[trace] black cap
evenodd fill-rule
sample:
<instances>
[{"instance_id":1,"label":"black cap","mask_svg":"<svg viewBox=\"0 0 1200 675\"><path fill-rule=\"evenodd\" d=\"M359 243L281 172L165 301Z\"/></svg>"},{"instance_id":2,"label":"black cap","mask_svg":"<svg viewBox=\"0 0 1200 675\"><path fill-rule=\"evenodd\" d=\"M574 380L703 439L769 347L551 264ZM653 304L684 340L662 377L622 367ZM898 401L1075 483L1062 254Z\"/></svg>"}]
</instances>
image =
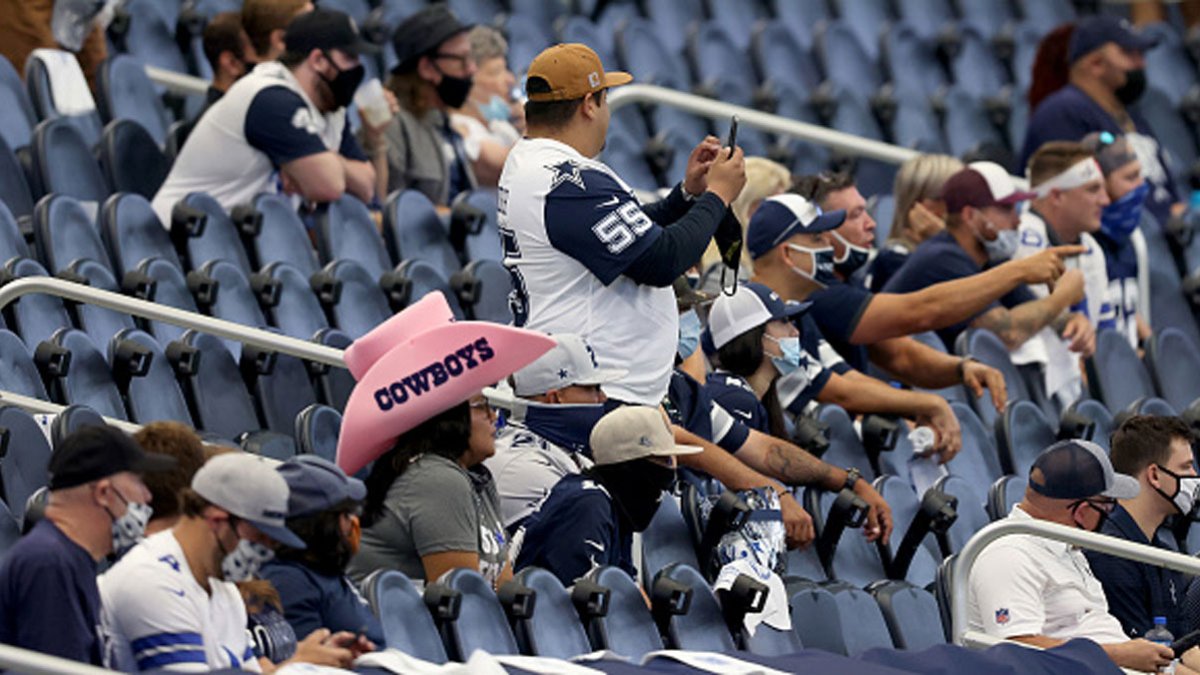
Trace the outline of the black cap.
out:
<instances>
[{"instance_id":1,"label":"black cap","mask_svg":"<svg viewBox=\"0 0 1200 675\"><path fill-rule=\"evenodd\" d=\"M52 453L48 466L50 490L56 490L70 488L126 471L142 474L173 469L177 462L175 458L156 453L146 453L129 435L114 427L107 425L85 426L67 436Z\"/></svg>"},{"instance_id":2,"label":"black cap","mask_svg":"<svg viewBox=\"0 0 1200 675\"><path fill-rule=\"evenodd\" d=\"M1140 52L1145 52L1159 43L1159 36L1149 35L1137 29L1126 19L1108 15L1097 15L1081 19L1076 25L1070 39L1068 51L1068 63L1072 64L1082 57L1112 41L1125 49Z\"/></svg>"},{"instance_id":3,"label":"black cap","mask_svg":"<svg viewBox=\"0 0 1200 675\"><path fill-rule=\"evenodd\" d=\"M1037 457L1030 470L1028 484L1033 491L1047 497L1058 499L1087 499L1097 497L1110 497L1116 499L1131 499L1137 496L1140 488L1137 480L1127 475L1115 472L1107 454L1101 447L1090 441L1075 439L1057 442L1046 449Z\"/></svg>"},{"instance_id":4,"label":"black cap","mask_svg":"<svg viewBox=\"0 0 1200 675\"><path fill-rule=\"evenodd\" d=\"M352 56L357 56L361 53L372 53L378 51L378 47L366 41L361 35L353 19L348 15L340 11L324 9L317 9L296 16L287 26L284 38L286 51L306 55L314 49L326 50L336 49Z\"/></svg>"},{"instance_id":5,"label":"black cap","mask_svg":"<svg viewBox=\"0 0 1200 675\"><path fill-rule=\"evenodd\" d=\"M411 70L420 57L434 50L447 40L472 28L471 24L464 24L443 4L436 4L425 8L409 17L396 28L392 38L397 64L393 72Z\"/></svg>"}]
</instances>

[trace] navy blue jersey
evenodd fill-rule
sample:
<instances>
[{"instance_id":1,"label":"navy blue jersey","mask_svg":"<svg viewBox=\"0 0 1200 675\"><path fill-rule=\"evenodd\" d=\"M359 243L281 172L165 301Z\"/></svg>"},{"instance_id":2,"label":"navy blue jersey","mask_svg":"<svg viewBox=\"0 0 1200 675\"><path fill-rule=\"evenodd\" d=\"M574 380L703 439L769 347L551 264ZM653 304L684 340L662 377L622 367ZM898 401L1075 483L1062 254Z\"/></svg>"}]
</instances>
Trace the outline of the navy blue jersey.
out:
<instances>
[{"instance_id":1,"label":"navy blue jersey","mask_svg":"<svg viewBox=\"0 0 1200 675\"><path fill-rule=\"evenodd\" d=\"M385 644L381 624L355 586L344 576L331 576L320 573L296 561L275 559L262 566L261 576L278 590L284 607L284 617L301 639L321 627L334 631L363 632L367 638L382 648Z\"/></svg>"},{"instance_id":2,"label":"navy blue jersey","mask_svg":"<svg viewBox=\"0 0 1200 675\"><path fill-rule=\"evenodd\" d=\"M713 401L706 387L677 368L673 373L664 406L672 422L732 453L736 453L745 443L749 435L750 429Z\"/></svg>"},{"instance_id":3,"label":"navy blue jersey","mask_svg":"<svg viewBox=\"0 0 1200 675\"><path fill-rule=\"evenodd\" d=\"M968 277L984 271L955 240L948 231L942 231L924 242L910 255L908 260L883 289L887 293L906 293L918 291L933 284ZM1035 299L1033 294L1022 284L977 314L963 321L936 331L948 349L952 349L959 334L967 328L974 319L998 306L1012 308Z\"/></svg>"},{"instance_id":4,"label":"navy blue jersey","mask_svg":"<svg viewBox=\"0 0 1200 675\"><path fill-rule=\"evenodd\" d=\"M708 393L715 402L747 427L770 435L770 428L768 412L744 378L728 372L717 370L708 376L705 387Z\"/></svg>"},{"instance_id":5,"label":"navy blue jersey","mask_svg":"<svg viewBox=\"0 0 1200 675\"><path fill-rule=\"evenodd\" d=\"M881 292L885 285L907 260L910 253L907 249L899 245L893 245L886 248L880 249L868 267L865 282L866 287L873 293Z\"/></svg>"},{"instance_id":6,"label":"navy blue jersey","mask_svg":"<svg viewBox=\"0 0 1200 675\"><path fill-rule=\"evenodd\" d=\"M298 94L284 86L273 86L262 89L254 98L247 110L244 125L244 132L248 143L268 156L275 167L308 156L328 151L321 138L315 131L296 124L298 118L309 114L308 106ZM350 160L367 161L366 156L351 132L349 125L345 125L338 153Z\"/></svg>"},{"instance_id":7,"label":"navy blue jersey","mask_svg":"<svg viewBox=\"0 0 1200 675\"><path fill-rule=\"evenodd\" d=\"M862 287L840 282L834 283L811 294L807 299L813 303L808 313L816 322L826 339L851 367L860 371L866 371L869 357L865 346L853 344L851 338L874 296L871 292Z\"/></svg>"}]
</instances>

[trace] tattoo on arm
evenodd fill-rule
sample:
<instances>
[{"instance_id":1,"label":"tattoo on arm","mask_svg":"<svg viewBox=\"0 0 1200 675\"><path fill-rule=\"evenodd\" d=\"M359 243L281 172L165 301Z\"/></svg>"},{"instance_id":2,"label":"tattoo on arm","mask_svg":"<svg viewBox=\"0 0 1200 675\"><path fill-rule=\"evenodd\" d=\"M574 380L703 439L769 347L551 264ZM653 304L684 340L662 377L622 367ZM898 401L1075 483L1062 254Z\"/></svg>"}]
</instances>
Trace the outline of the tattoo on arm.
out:
<instances>
[{"instance_id":1,"label":"tattoo on arm","mask_svg":"<svg viewBox=\"0 0 1200 675\"><path fill-rule=\"evenodd\" d=\"M1011 310L1001 307L994 308L977 318L972 324L976 327L987 329L994 333L1011 349L1022 344L1044 327L1056 319L1053 306L1043 298L1023 304Z\"/></svg>"},{"instance_id":2,"label":"tattoo on arm","mask_svg":"<svg viewBox=\"0 0 1200 675\"><path fill-rule=\"evenodd\" d=\"M795 445L776 443L771 443L767 455L767 464L773 476L790 485L816 485L827 488L833 467Z\"/></svg>"}]
</instances>

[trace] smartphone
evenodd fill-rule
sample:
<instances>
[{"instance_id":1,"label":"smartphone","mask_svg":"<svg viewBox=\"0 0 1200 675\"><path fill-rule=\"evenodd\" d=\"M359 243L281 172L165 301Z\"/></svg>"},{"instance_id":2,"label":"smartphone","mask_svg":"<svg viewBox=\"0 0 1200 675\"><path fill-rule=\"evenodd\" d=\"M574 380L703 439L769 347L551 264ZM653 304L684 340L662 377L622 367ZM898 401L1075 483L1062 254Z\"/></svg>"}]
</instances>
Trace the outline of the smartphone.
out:
<instances>
[{"instance_id":1,"label":"smartphone","mask_svg":"<svg viewBox=\"0 0 1200 675\"><path fill-rule=\"evenodd\" d=\"M736 144L739 119L737 115L733 115L731 119L731 124L727 138L726 145L729 149L729 157L732 157Z\"/></svg>"}]
</instances>

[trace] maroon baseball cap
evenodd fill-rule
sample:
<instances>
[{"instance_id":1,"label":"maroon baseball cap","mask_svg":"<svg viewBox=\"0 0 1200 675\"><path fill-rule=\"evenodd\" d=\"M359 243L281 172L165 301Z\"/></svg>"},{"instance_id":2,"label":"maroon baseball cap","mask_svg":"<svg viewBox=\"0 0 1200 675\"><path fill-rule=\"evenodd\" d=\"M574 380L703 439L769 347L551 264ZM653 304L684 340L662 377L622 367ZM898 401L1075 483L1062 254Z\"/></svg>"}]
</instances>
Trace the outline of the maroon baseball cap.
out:
<instances>
[{"instance_id":1,"label":"maroon baseball cap","mask_svg":"<svg viewBox=\"0 0 1200 675\"><path fill-rule=\"evenodd\" d=\"M948 213L960 213L964 207L969 206L976 208L999 205L1013 205L1037 196L1035 192L1019 190L1009 174L1002 166L993 162L980 161L971 163L950 177L943 185L942 198L946 204Z\"/></svg>"}]
</instances>

